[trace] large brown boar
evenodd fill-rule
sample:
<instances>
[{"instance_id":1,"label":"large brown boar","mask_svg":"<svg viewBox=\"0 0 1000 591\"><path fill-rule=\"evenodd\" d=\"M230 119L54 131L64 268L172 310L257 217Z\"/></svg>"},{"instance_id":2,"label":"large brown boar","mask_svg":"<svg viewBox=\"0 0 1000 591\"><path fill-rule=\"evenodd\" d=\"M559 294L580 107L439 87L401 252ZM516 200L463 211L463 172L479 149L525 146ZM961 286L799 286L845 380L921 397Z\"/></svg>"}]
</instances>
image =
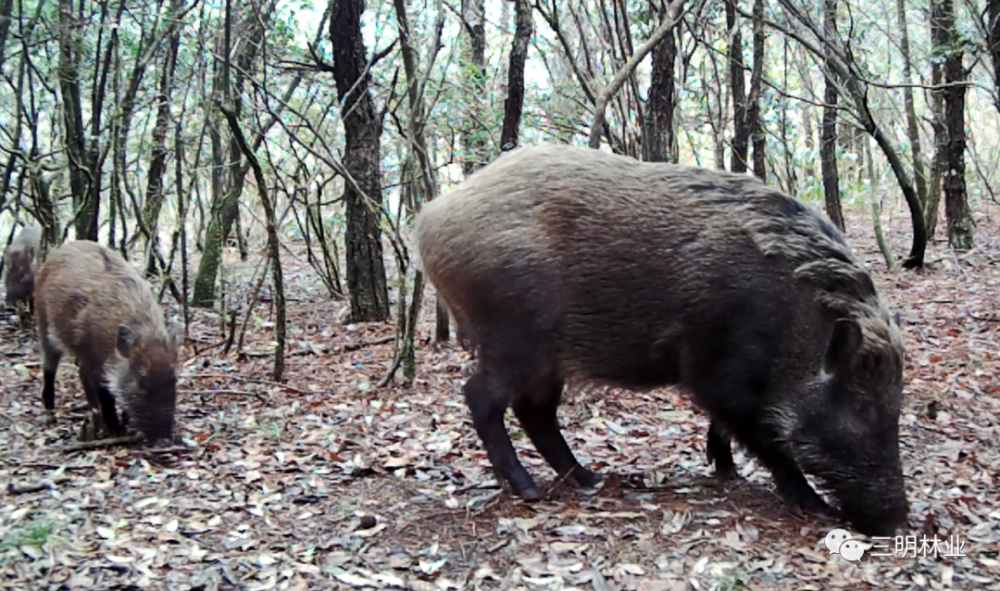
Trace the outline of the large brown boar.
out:
<instances>
[{"instance_id":1,"label":"large brown boar","mask_svg":"<svg viewBox=\"0 0 1000 591\"><path fill-rule=\"evenodd\" d=\"M36 297L38 335L41 346L44 377L42 396L44 406L51 414L54 410L54 378L64 352L73 354L78 360L82 385L91 407L100 410L105 427L113 435L122 435L129 423L134 423L150 444L173 437L179 335L175 325L166 326L163 313L146 281L114 250L90 241L69 242L50 253L37 278ZM121 422L116 412L116 400L124 406Z\"/></svg>"},{"instance_id":2,"label":"large brown boar","mask_svg":"<svg viewBox=\"0 0 1000 591\"><path fill-rule=\"evenodd\" d=\"M5 301L7 306L14 307L19 303L24 303L29 309L33 307L33 298L35 282L36 263L39 252L41 237L41 228L37 226L25 226L6 250L4 256L5 277L4 275Z\"/></svg>"},{"instance_id":3,"label":"large brown boar","mask_svg":"<svg viewBox=\"0 0 1000 591\"><path fill-rule=\"evenodd\" d=\"M708 451L731 463L728 437L743 445L770 470L780 494L790 506L816 513L838 514L868 535L888 535L906 523L909 510L897 441L904 357L901 333L865 269L855 260L841 233L820 213L746 175L661 163L647 163L594 150L564 146L535 146L509 152L465 180L458 188L424 205L414 228L421 266L478 351L478 368L463 388L472 421L498 477L525 499L541 498L535 482L516 457L502 418L509 404L536 448L557 473L578 486L594 486L600 477L578 463L559 430L557 408L567 379L634 389L679 384L712 419ZM803 473L815 474L832 492L841 510L835 512L808 483Z\"/></svg>"}]
</instances>

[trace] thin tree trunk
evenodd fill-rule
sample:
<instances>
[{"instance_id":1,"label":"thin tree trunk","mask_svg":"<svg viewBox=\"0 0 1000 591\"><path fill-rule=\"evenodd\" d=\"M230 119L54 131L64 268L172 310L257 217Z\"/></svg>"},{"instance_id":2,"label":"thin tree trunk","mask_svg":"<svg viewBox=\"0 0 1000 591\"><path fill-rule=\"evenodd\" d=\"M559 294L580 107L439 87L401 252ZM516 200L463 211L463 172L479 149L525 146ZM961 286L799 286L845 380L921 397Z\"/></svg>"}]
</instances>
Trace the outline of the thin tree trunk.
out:
<instances>
[{"instance_id":1,"label":"thin tree trunk","mask_svg":"<svg viewBox=\"0 0 1000 591\"><path fill-rule=\"evenodd\" d=\"M988 51L991 57L993 63L994 77L994 104L999 114L1000 112L1000 0L988 0L988 20L987 33Z\"/></svg>"},{"instance_id":2,"label":"thin tree trunk","mask_svg":"<svg viewBox=\"0 0 1000 591\"><path fill-rule=\"evenodd\" d=\"M675 65L677 50L675 37L672 30L653 48L651 63L651 77L646 111L645 132L642 143L643 159L647 161L676 162L677 158L674 125L675 97ZM657 2L650 2L650 15L657 12ZM661 10L659 16L661 21L669 17Z\"/></svg>"},{"instance_id":3,"label":"thin tree trunk","mask_svg":"<svg viewBox=\"0 0 1000 591\"><path fill-rule=\"evenodd\" d=\"M412 199L417 212L423 202L432 200L436 197L438 189L434 171L425 139L425 107L416 64L416 53L411 44L410 29L404 0L393 0L399 27L399 36L407 84L407 90L410 107L409 131L412 141L409 146L411 158L416 161L419 181L416 185L420 192L419 199ZM422 302L424 282L423 272L416 270L414 278L414 286L411 306L405 317L404 333L397 355L401 360L404 370L404 377L408 383L412 383L416 376L415 346L416 328ZM443 3L439 0L437 4L439 18L437 32L431 51L436 51L444 16ZM405 296L405 281L401 281L401 285L399 293L401 310L405 310L402 303ZM401 267L399 273L405 278L405 267Z\"/></svg>"},{"instance_id":4,"label":"thin tree trunk","mask_svg":"<svg viewBox=\"0 0 1000 591\"><path fill-rule=\"evenodd\" d=\"M821 165L826 211L832 222L843 231L845 227L841 204L838 164L836 156L837 146L837 112L838 92L832 69L826 67L825 75L824 105L820 144ZM836 35L836 18L837 0L824 0L824 36L828 39L834 39Z\"/></svg>"},{"instance_id":5,"label":"thin tree trunk","mask_svg":"<svg viewBox=\"0 0 1000 591\"><path fill-rule=\"evenodd\" d=\"M486 139L487 129L484 128L481 104L486 88L485 37L485 17L484 0L462 0L462 22L467 35L465 39L466 45L466 84L470 91L466 94L467 108L462 134L463 144L463 173L467 177L487 162L486 148L487 144Z\"/></svg>"},{"instance_id":6,"label":"thin tree trunk","mask_svg":"<svg viewBox=\"0 0 1000 591\"><path fill-rule=\"evenodd\" d=\"M371 81L361 27L361 16L364 10L364 0L332 0L329 35L333 46L334 74L345 132L344 166L351 178L345 184L344 199L346 210L346 260L351 322L384 321L389 317L389 303L380 226L382 201L380 140L383 123L376 112L370 89Z\"/></svg>"},{"instance_id":7,"label":"thin tree trunk","mask_svg":"<svg viewBox=\"0 0 1000 591\"><path fill-rule=\"evenodd\" d=\"M753 163L754 175L766 182L766 136L761 111L762 80L765 61L764 57L765 45L764 25L763 21L765 4L763 0L755 0L753 10L753 67L749 92L747 117L748 121L748 131L752 139L753 147Z\"/></svg>"},{"instance_id":8,"label":"thin tree trunk","mask_svg":"<svg viewBox=\"0 0 1000 591\"><path fill-rule=\"evenodd\" d=\"M942 85L944 80L944 70L940 60L934 59L931 63L931 84L935 87L930 90L931 101L931 118L934 135L934 155L932 159L925 216L925 221L929 240L933 237L937 230L942 192L942 177L946 168L946 161L948 149L948 132L945 123L944 88L937 88ZM932 46L942 46L948 41L942 29L942 7L940 2L933 2L930 8L930 32Z\"/></svg>"},{"instance_id":9,"label":"thin tree trunk","mask_svg":"<svg viewBox=\"0 0 1000 591\"><path fill-rule=\"evenodd\" d=\"M926 207L927 199L927 183L924 169L918 122L915 109L912 85L910 47L906 15L906 0L897 0L897 17L899 25L901 48L903 60L903 83L907 86L902 89L907 122L907 132L911 147L915 183L920 202Z\"/></svg>"},{"instance_id":10,"label":"thin tree trunk","mask_svg":"<svg viewBox=\"0 0 1000 591\"><path fill-rule=\"evenodd\" d=\"M946 216L948 224L949 245L957 251L967 251L973 247L973 224L968 206L965 176L965 163L964 156L966 148L965 117L966 71L963 64L964 52L960 43L956 42L958 35L955 25L955 8L953 0L941 0L943 34L948 38L948 51L944 67L947 87L945 91L945 123L948 133L947 164L943 182L944 186Z\"/></svg>"},{"instance_id":11,"label":"thin tree trunk","mask_svg":"<svg viewBox=\"0 0 1000 591\"><path fill-rule=\"evenodd\" d=\"M204 248L194 283L191 305L198 307L211 307L215 299L215 285L222 258L222 249L232 230L239 213L239 200L249 165L242 165L242 152L235 140L231 140L229 147L230 162L225 162L219 121L210 116L209 121L213 168L210 217L205 234ZM248 72L252 71L264 42L264 34L275 6L274 0L268 0L265 5L248 12L242 20L246 29L238 39L237 48L233 59L238 67L236 73L231 76L230 59L224 60L213 81L215 95L221 95L237 116L241 114L243 84ZM232 55L233 39L233 27L230 0L227 0L223 36L219 44L223 55L228 56ZM229 186L223 185L225 171L229 170ZM260 146L256 138L250 149L255 150Z\"/></svg>"},{"instance_id":12,"label":"thin tree trunk","mask_svg":"<svg viewBox=\"0 0 1000 591\"><path fill-rule=\"evenodd\" d=\"M13 0L0 0L0 72L5 61L6 50L6 44L9 34L10 25L12 21L12 16Z\"/></svg>"},{"instance_id":13,"label":"thin tree trunk","mask_svg":"<svg viewBox=\"0 0 1000 591\"><path fill-rule=\"evenodd\" d=\"M529 0L515 0L515 31L512 43L509 65L508 69L507 94L504 104L504 116L500 144L502 152L514 149L518 144L520 124L522 117L525 89L524 77L526 60L529 44L533 34L532 6Z\"/></svg>"},{"instance_id":14,"label":"thin tree trunk","mask_svg":"<svg viewBox=\"0 0 1000 591\"><path fill-rule=\"evenodd\" d=\"M745 89L743 48L740 24L737 19L736 0L725 0L725 5L728 41L728 60L730 79L730 86L733 102L734 128L730 168L731 172L746 172L749 146L749 131L747 123L747 99Z\"/></svg>"},{"instance_id":15,"label":"thin tree trunk","mask_svg":"<svg viewBox=\"0 0 1000 591\"><path fill-rule=\"evenodd\" d=\"M182 123L179 118L175 125L175 179L177 195L178 222L181 257L182 309L186 338L189 334L189 323L190 319L188 298L189 294L188 265L187 236L187 200L184 193L182 168L184 160L184 148L182 130Z\"/></svg>"},{"instance_id":16,"label":"thin tree trunk","mask_svg":"<svg viewBox=\"0 0 1000 591\"><path fill-rule=\"evenodd\" d=\"M668 35L672 34L673 29L679 21L684 5L683 0L675 0L671 3L666 17L661 22L648 39L642 44L616 74L610 83L600 90L595 99L595 114L590 130L588 146L593 149L599 149L602 132L605 127L605 112L608 103L622 87L627 79L631 76L640 62Z\"/></svg>"},{"instance_id":17,"label":"thin tree trunk","mask_svg":"<svg viewBox=\"0 0 1000 591\"><path fill-rule=\"evenodd\" d=\"M163 178L167 167L167 154L166 139L170 126L170 101L174 83L174 78L180 41L180 31L175 31L171 36L162 68L159 92L157 98L157 113L152 136L152 149L142 214L145 226L152 233L148 240L147 248L151 254L157 247L157 230L159 214L165 197ZM150 256L147 274L154 275L156 257ZM171 14L178 14L183 6L178 0L173 0Z\"/></svg>"},{"instance_id":18,"label":"thin tree trunk","mask_svg":"<svg viewBox=\"0 0 1000 591\"><path fill-rule=\"evenodd\" d=\"M788 130L790 125L788 115L789 99L783 95L780 99L781 105L781 120L780 131L782 142L782 149L785 167L786 185L786 192L794 196L798 193L798 177L795 165L794 147L789 145ZM788 75L789 65L788 61L789 49L789 38L783 37L783 87L788 88ZM806 125L807 132L811 133L811 125ZM808 116L808 106L803 114ZM806 137L807 146L811 138Z\"/></svg>"},{"instance_id":19,"label":"thin tree trunk","mask_svg":"<svg viewBox=\"0 0 1000 591\"><path fill-rule=\"evenodd\" d=\"M237 144L247 159L254 175L260 201L265 211L265 223L268 240L268 253L274 286L275 312L275 338L276 342L274 366L272 378L277 382L282 382L284 378L284 356L286 336L286 307L277 231L275 210L267 191L267 186L261 166L245 137L238 123L236 112L224 105L221 109L228 122L230 130Z\"/></svg>"},{"instance_id":20,"label":"thin tree trunk","mask_svg":"<svg viewBox=\"0 0 1000 591\"><path fill-rule=\"evenodd\" d=\"M64 126L64 144L69 166L69 176L75 219L76 240L90 239L92 203L88 201L86 172L87 168L86 155L86 140L82 112L79 74L80 46L72 0L59 0L59 78Z\"/></svg>"},{"instance_id":21,"label":"thin tree trunk","mask_svg":"<svg viewBox=\"0 0 1000 591\"><path fill-rule=\"evenodd\" d=\"M866 138L866 142L861 146L865 153L871 190L869 196L873 227L879 249L883 256L889 271L895 270L896 266L895 258L884 238L880 216L881 211L880 202L880 175L876 173L870 142L870 138Z\"/></svg>"}]
</instances>

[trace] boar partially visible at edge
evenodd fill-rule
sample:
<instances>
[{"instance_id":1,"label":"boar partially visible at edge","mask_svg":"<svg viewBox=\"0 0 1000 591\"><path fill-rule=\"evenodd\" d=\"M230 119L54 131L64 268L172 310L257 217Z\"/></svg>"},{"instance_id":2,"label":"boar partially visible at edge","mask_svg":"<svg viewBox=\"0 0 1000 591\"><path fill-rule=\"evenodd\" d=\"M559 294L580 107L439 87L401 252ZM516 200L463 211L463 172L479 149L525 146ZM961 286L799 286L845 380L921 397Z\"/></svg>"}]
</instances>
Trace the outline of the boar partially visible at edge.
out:
<instances>
[{"instance_id":1,"label":"boar partially visible at edge","mask_svg":"<svg viewBox=\"0 0 1000 591\"><path fill-rule=\"evenodd\" d=\"M23 303L32 309L34 292L37 259L41 242L41 228L37 226L26 226L18 234L4 253L4 276L5 302L7 306L14 307L19 303Z\"/></svg>"},{"instance_id":2,"label":"boar partially visible at edge","mask_svg":"<svg viewBox=\"0 0 1000 591\"><path fill-rule=\"evenodd\" d=\"M648 163L595 150L565 146L537 146L510 151L465 180L456 189L425 204L414 227L420 265L478 352L478 367L462 389L475 427L498 478L527 500L542 497L537 485L517 458L503 422L509 405L536 448L558 474L577 486L597 485L600 477L579 463L561 434L556 411L567 379L639 390L678 383L711 418L709 451L731 463L728 436L741 444L767 467L787 505L820 514L838 514L867 535L887 535L906 523L909 511L898 444L904 351L900 331L867 271L855 260L842 234L820 213L746 175L663 163ZM809 485L803 473L815 474L840 505L836 511Z\"/></svg>"}]
</instances>

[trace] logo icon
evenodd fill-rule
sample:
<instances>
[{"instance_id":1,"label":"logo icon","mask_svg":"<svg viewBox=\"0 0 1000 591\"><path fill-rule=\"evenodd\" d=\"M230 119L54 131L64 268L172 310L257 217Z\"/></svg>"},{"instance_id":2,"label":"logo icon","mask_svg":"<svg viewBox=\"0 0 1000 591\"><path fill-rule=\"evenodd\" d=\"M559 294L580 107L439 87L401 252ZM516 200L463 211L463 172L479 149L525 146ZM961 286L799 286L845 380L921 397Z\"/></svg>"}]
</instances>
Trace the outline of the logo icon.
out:
<instances>
[{"instance_id":1,"label":"logo icon","mask_svg":"<svg viewBox=\"0 0 1000 591\"><path fill-rule=\"evenodd\" d=\"M849 531L839 528L830 531L826 536L824 542L826 546L830 551L830 555L835 554L839 554L846 560L853 562L859 561L865 552L865 546L858 540L854 540Z\"/></svg>"}]
</instances>

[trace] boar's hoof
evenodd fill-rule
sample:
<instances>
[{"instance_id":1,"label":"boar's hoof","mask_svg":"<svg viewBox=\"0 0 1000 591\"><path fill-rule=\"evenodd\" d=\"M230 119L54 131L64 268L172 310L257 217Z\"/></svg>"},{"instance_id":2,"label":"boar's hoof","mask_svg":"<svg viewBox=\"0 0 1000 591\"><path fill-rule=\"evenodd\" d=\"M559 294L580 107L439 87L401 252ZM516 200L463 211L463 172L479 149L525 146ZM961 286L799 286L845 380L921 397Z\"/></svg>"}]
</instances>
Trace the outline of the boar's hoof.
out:
<instances>
[{"instance_id":1,"label":"boar's hoof","mask_svg":"<svg viewBox=\"0 0 1000 591\"><path fill-rule=\"evenodd\" d=\"M86 417L81 425L78 437L79 441L84 442L93 441L97 439L101 421L98 415L91 413L86 416Z\"/></svg>"},{"instance_id":2,"label":"boar's hoof","mask_svg":"<svg viewBox=\"0 0 1000 591\"><path fill-rule=\"evenodd\" d=\"M731 464L727 466L716 463L716 466L714 474L716 480L720 485L738 479L739 475L735 465Z\"/></svg>"},{"instance_id":3,"label":"boar's hoof","mask_svg":"<svg viewBox=\"0 0 1000 591\"><path fill-rule=\"evenodd\" d=\"M815 492L811 488L797 493L785 499L791 507L796 508L804 513L818 515L816 516L837 517L839 513L834 509Z\"/></svg>"},{"instance_id":4,"label":"boar's hoof","mask_svg":"<svg viewBox=\"0 0 1000 591\"><path fill-rule=\"evenodd\" d=\"M567 479L570 484L577 488L595 488L603 481L602 477L596 473L578 464Z\"/></svg>"},{"instance_id":5,"label":"boar's hoof","mask_svg":"<svg viewBox=\"0 0 1000 591\"><path fill-rule=\"evenodd\" d=\"M57 420L56 415L54 409L46 410L46 422L48 426L54 426L57 424Z\"/></svg>"},{"instance_id":6,"label":"boar's hoof","mask_svg":"<svg viewBox=\"0 0 1000 591\"><path fill-rule=\"evenodd\" d=\"M514 495L525 501L532 502L542 500L543 496L541 492L530 477L520 478L512 477L508 479L498 476L498 481L507 484Z\"/></svg>"}]
</instances>

